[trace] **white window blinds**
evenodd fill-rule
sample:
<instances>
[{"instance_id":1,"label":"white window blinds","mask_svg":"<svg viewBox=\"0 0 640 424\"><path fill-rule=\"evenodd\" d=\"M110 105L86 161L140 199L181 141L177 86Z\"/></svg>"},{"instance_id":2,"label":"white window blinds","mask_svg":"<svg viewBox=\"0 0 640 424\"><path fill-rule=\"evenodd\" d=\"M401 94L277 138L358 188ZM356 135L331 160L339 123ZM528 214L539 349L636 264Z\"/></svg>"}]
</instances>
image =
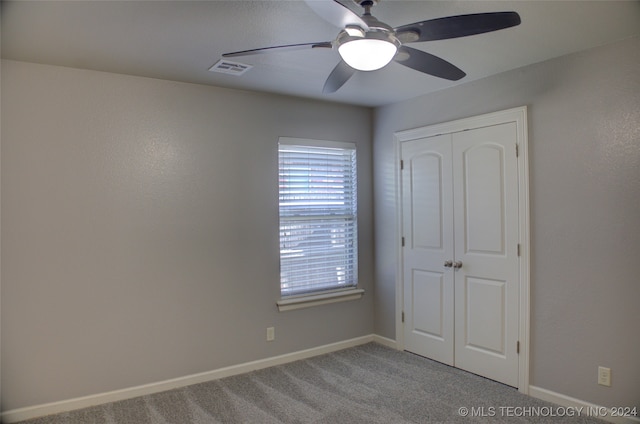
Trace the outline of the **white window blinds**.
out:
<instances>
[{"instance_id":1,"label":"white window blinds","mask_svg":"<svg viewBox=\"0 0 640 424\"><path fill-rule=\"evenodd\" d=\"M313 141L281 138L279 145L279 196L281 296L287 296L357 286L357 192L355 144Z\"/></svg>"}]
</instances>

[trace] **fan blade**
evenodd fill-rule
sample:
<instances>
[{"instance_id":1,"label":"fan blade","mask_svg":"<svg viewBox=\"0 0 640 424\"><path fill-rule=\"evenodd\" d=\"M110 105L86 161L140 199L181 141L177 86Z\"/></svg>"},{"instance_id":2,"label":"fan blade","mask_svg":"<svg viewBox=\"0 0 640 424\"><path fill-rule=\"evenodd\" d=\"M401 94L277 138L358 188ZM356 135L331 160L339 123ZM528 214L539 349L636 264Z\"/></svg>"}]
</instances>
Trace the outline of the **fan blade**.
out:
<instances>
[{"instance_id":1,"label":"fan blade","mask_svg":"<svg viewBox=\"0 0 640 424\"><path fill-rule=\"evenodd\" d=\"M324 85L323 89L323 93L331 93L335 92L345 84L349 79L356 71L348 65L342 59L333 70L327 79Z\"/></svg>"},{"instance_id":2,"label":"fan blade","mask_svg":"<svg viewBox=\"0 0 640 424\"><path fill-rule=\"evenodd\" d=\"M306 4L318 15L331 24L342 29L349 25L355 25L365 30L369 29L367 24L355 13L340 3L334 0L305 0Z\"/></svg>"},{"instance_id":3,"label":"fan blade","mask_svg":"<svg viewBox=\"0 0 640 424\"><path fill-rule=\"evenodd\" d=\"M418 71L424 73L449 80L456 81L464 77L467 74L454 65L445 60L433 55L420 50L405 46L401 46L398 50L399 52L394 60L398 63Z\"/></svg>"},{"instance_id":4,"label":"fan blade","mask_svg":"<svg viewBox=\"0 0 640 424\"><path fill-rule=\"evenodd\" d=\"M400 38L403 33L410 33L417 34L417 39L412 39L404 42L416 42L440 40L462 37L499 30L519 25L521 22L520 16L515 12L493 12L491 13L483 13L452 16L428 20L398 27L394 29Z\"/></svg>"},{"instance_id":5,"label":"fan blade","mask_svg":"<svg viewBox=\"0 0 640 424\"><path fill-rule=\"evenodd\" d=\"M308 43L285 45L268 47L234 52L228 53L223 54L222 57L231 57L251 55L269 53L276 51L280 52L285 51L291 51L308 49L319 48L332 48L333 46L331 42L317 42L313 43Z\"/></svg>"}]
</instances>

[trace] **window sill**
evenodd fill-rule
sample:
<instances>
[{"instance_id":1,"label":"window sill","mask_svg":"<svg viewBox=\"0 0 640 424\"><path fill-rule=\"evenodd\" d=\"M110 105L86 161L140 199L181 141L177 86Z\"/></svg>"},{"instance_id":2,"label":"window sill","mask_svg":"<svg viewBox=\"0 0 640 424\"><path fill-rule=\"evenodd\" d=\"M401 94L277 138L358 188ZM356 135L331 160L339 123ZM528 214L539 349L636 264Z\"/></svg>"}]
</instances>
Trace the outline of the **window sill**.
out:
<instances>
[{"instance_id":1,"label":"window sill","mask_svg":"<svg viewBox=\"0 0 640 424\"><path fill-rule=\"evenodd\" d=\"M286 298L278 301L276 303L280 312L305 308L326 304L360 299L365 294L363 289L352 288L354 289L350 289L314 294L304 295Z\"/></svg>"}]
</instances>

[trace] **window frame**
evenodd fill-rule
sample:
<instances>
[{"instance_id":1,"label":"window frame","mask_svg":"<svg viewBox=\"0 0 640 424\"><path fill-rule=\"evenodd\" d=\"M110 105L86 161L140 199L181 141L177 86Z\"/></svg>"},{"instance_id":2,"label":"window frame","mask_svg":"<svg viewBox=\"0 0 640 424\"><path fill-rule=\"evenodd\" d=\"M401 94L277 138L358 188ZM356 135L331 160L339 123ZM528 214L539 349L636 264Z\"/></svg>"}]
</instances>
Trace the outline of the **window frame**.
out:
<instances>
[{"instance_id":1,"label":"window frame","mask_svg":"<svg viewBox=\"0 0 640 424\"><path fill-rule=\"evenodd\" d=\"M281 152L281 146L297 146L313 148L345 149L353 150L355 157L355 162L353 180L355 187L353 211L353 218L355 227L352 231L352 241L355 245L354 269L352 271L355 281L353 285L340 288L337 282L335 287L327 288L321 288L317 290L295 294L283 294L282 287L282 273L280 273L279 283L280 289L280 300L276 301L279 311L293 310L330 303L361 299L365 290L358 288L358 220L357 203L358 199L357 186L357 145L354 143L284 137L280 137L278 143L278 172L279 178L282 171L280 162ZM281 206L280 199L282 194L280 181L278 187L278 221L279 234L282 224ZM282 270L282 251L279 247L279 269ZM317 215L323 219L331 219L326 215Z\"/></svg>"}]
</instances>

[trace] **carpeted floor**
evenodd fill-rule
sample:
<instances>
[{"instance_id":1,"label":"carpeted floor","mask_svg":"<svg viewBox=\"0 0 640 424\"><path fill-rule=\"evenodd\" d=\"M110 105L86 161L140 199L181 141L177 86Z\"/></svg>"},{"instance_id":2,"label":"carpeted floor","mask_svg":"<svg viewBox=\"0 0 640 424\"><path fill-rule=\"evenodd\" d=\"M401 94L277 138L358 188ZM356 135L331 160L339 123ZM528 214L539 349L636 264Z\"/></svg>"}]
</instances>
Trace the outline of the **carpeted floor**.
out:
<instances>
[{"instance_id":1,"label":"carpeted floor","mask_svg":"<svg viewBox=\"0 0 640 424\"><path fill-rule=\"evenodd\" d=\"M154 424L313 423L317 424L370 423L476 423L489 421L499 423L603 423L593 418L584 416L558 416L573 413L555 405L522 395L516 389L406 352L398 351L373 343L262 370L156 394L26 421L21 424Z\"/></svg>"}]
</instances>

